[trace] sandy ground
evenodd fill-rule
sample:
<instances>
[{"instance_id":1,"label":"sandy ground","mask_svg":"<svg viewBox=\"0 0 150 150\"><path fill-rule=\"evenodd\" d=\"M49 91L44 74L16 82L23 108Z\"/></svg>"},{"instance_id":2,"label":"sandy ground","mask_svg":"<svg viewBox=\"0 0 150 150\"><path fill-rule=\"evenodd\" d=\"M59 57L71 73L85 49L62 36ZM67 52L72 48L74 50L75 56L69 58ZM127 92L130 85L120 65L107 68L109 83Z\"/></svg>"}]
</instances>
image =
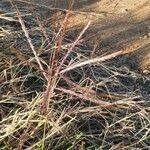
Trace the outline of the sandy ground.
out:
<instances>
[{"instance_id":1,"label":"sandy ground","mask_svg":"<svg viewBox=\"0 0 150 150\"><path fill-rule=\"evenodd\" d=\"M134 60L129 63L136 63L131 66L137 66L141 70L146 73L148 73L150 69L150 38L149 40L150 32L150 1L148 0L84 0L80 1L76 0L51 0L53 1L45 0L41 1L37 0L33 0L34 3L43 5L54 8L66 9L70 3L74 3L72 9L74 11L69 20L68 30L71 36L75 37L80 31L87 23L88 21L92 21L91 25L87 31L84 37L84 43L92 48L97 44L96 55L101 54L105 52L105 51L110 52L122 49L126 51L131 51L130 55L127 56L127 60ZM49 16L49 13L44 12L43 15ZM58 17L62 18L59 13Z\"/></svg>"},{"instance_id":2,"label":"sandy ground","mask_svg":"<svg viewBox=\"0 0 150 150\"><path fill-rule=\"evenodd\" d=\"M62 21L64 16L63 10L68 9L69 5L73 3L72 9L73 11L69 19L69 22L67 30L72 38L76 37L84 26L89 22L87 21L93 21L89 28L86 32L83 38L85 40L82 42L92 49L93 49L96 44L96 49L95 54L98 55L104 54L105 52L110 53L119 50L123 49L125 51L130 52L125 56L122 64L124 64L130 67L135 70L139 69L140 70L145 73L150 73L150 8L150 0L81 0L83 1L75 0L42 0L44 1L36 0L23 0L27 2L32 3L40 6L41 10L42 17L46 20L52 17L52 9L57 8L55 11L57 17L57 21Z\"/></svg>"}]
</instances>

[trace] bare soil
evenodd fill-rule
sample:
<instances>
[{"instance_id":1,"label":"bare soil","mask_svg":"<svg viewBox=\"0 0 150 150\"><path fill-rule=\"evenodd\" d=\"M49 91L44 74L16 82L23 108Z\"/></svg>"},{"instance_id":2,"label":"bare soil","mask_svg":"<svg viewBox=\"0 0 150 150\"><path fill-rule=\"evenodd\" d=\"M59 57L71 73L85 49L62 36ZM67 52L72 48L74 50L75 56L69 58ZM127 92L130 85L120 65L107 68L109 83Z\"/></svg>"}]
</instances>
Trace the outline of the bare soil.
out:
<instances>
[{"instance_id":1,"label":"bare soil","mask_svg":"<svg viewBox=\"0 0 150 150\"><path fill-rule=\"evenodd\" d=\"M122 49L126 51L131 53L125 56L125 65L129 66L136 66L132 69L136 70L138 69L145 73L149 73L150 69L150 54L149 56L150 51L149 46L150 48L150 38L149 40L150 32L150 8L149 10L150 4L150 0L112 0L84 0L80 1L76 0L54 0L50 1L46 0L41 1L37 0L32 1L36 4L44 5L50 8L58 8L57 11L58 15L56 16L61 19L63 18L63 10L67 9L72 2L73 4L72 9L73 11L71 17L69 18L68 31L72 37L75 37L80 31L89 21L93 21L90 27L86 33L83 39L85 44L92 48L96 45L97 46L96 51L96 55L100 55L106 52L110 53L114 51ZM49 11L44 11L43 16L46 16L46 18L51 17ZM128 63L128 60L132 60L132 62Z\"/></svg>"},{"instance_id":2,"label":"bare soil","mask_svg":"<svg viewBox=\"0 0 150 150\"><path fill-rule=\"evenodd\" d=\"M53 22L49 21L53 18L60 23L63 19L65 15L65 10L70 6L72 6L72 13L69 19L67 29L68 33L73 40L76 37L84 26L90 21L92 21L91 25L86 32L83 38L83 43L92 49L96 48L95 52L95 56L99 56L105 53L111 53L115 51L123 49L128 54L121 58L124 61L119 65L124 65L135 71L139 71L148 74L150 73L150 25L149 27L150 21L150 0L120 0L122 1L114 0L84 0L80 1L76 0L50 0L52 1L46 0L41 1L39 0L34 0L32 1L26 0L24 1L16 1L16 3L21 8L25 7L32 8L31 10L38 9L43 19L53 25Z\"/></svg>"}]
</instances>

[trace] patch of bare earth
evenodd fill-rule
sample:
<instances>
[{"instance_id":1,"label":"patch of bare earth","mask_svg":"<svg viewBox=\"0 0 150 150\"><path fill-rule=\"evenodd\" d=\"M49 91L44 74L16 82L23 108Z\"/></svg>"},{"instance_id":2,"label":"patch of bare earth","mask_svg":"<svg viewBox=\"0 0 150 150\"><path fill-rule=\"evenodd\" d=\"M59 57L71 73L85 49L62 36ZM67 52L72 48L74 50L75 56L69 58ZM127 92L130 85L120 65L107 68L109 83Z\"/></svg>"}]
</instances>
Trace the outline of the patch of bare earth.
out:
<instances>
[{"instance_id":1,"label":"patch of bare earth","mask_svg":"<svg viewBox=\"0 0 150 150\"><path fill-rule=\"evenodd\" d=\"M71 35L77 35L80 30L84 26L90 21L92 21L92 23L88 30L87 30L83 39L85 44L86 44L92 48L96 47L96 51L95 49L96 56L103 54L105 52L111 53L111 52L123 49L133 61L137 63L137 67L145 73L148 73L150 69L150 54L149 56L150 50L150 25L149 27L150 21L150 0L140 0L142 1L130 0L113 1L107 0L97 0L92 2L87 0L83 2L78 2L74 1L73 13L69 20L68 30ZM58 7L63 7L58 3ZM134 68L135 70L138 68Z\"/></svg>"},{"instance_id":2,"label":"patch of bare earth","mask_svg":"<svg viewBox=\"0 0 150 150\"><path fill-rule=\"evenodd\" d=\"M116 51L122 49L128 53L130 53L128 56L135 62L137 63L134 69L135 70L139 69L143 72L148 74L150 69L150 59L149 52L150 54L149 45L150 41L149 37L150 28L149 23L150 25L150 4L149 0L122 0L120 1L116 0L112 1L108 0L92 0L94 1L88 0L81 1L71 0L64 0L66 1L59 0L51 1L53 2L45 1L41 2L37 0L33 1L38 4L43 4L49 7L53 7L57 8L58 18L62 18L64 9L67 9L69 4L73 3L72 11L73 10L71 17L69 18L68 31L71 36L75 37L86 24L90 21L92 21L92 23L85 35L83 39L85 44L92 48L96 46L96 56L103 54L105 52L112 53L110 52ZM126 58L126 54L124 57Z\"/></svg>"}]
</instances>

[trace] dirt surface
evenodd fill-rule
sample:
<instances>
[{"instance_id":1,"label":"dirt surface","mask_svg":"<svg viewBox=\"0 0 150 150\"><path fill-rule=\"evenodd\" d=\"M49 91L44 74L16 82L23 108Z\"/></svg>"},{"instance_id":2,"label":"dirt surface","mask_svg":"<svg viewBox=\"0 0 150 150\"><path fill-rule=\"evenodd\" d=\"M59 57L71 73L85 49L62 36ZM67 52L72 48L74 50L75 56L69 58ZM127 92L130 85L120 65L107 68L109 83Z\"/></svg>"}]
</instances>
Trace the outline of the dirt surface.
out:
<instances>
[{"instance_id":1,"label":"dirt surface","mask_svg":"<svg viewBox=\"0 0 150 150\"><path fill-rule=\"evenodd\" d=\"M52 1L46 0L41 1L39 0L33 0L32 2L27 0L24 1L20 0L16 1L22 8L22 6L26 7L27 5L32 3L37 9L40 9L40 12L43 19L48 21L51 20L52 16L56 17L55 19L60 22L62 21L65 15L65 9L72 5L72 13L70 17L67 30L69 35L74 39L88 22L88 21L92 21L91 25L86 32L83 38L83 43L92 49L96 46L95 55L96 57L105 53L111 53L118 50L123 50L127 52L127 55L125 55L123 60L119 65L126 65L130 68L134 70L139 70L145 73L150 73L150 25L149 27L150 21L150 1L148 0L103 0L84 0L80 1L76 0L50 0ZM118 64L118 58L116 62Z\"/></svg>"},{"instance_id":2,"label":"dirt surface","mask_svg":"<svg viewBox=\"0 0 150 150\"><path fill-rule=\"evenodd\" d=\"M84 43L88 45L88 46L92 48L97 45L96 51L96 55L100 55L106 52L110 52L122 49L128 52L133 52L126 56L126 61L125 63L129 66L132 64L128 64L128 60L132 58L134 65L132 65L137 67L133 69L139 69L145 73L149 73L150 67L150 54L149 56L150 51L149 47L150 41L149 37L150 35L150 8L149 10L150 4L149 0L107 0L84 0L80 1L74 0L55 0L51 1L45 0L44 1L34 0L34 3L44 5L51 8L58 8L59 13L58 17L62 18L63 14L60 15L63 9L67 9L69 4L74 2L72 9L73 13L69 20L68 30L71 36L75 37L79 32L88 22L88 21L92 21L92 23L84 37ZM47 16L49 16L49 12L42 14Z\"/></svg>"}]
</instances>

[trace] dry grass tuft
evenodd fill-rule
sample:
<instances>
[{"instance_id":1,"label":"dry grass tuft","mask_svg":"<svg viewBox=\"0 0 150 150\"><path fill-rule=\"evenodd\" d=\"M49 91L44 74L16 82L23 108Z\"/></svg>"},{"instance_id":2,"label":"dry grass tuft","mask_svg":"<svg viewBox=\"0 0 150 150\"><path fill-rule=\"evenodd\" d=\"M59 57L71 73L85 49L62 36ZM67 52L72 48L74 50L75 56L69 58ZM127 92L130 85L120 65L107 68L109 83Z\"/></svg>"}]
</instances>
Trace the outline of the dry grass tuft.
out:
<instances>
[{"instance_id":1,"label":"dry grass tuft","mask_svg":"<svg viewBox=\"0 0 150 150\"><path fill-rule=\"evenodd\" d=\"M68 39L65 30L67 23L67 19L71 12L67 10L64 21L57 32L50 30L50 27L46 26L39 16L36 16L30 26L25 24L26 20L29 16L22 15L22 11L15 6L12 10L16 12L8 19L7 14L0 15L0 19L8 24L12 21L17 22L16 27L18 31L11 30L3 28L0 33L1 37L0 56L0 142L0 149L15 149L19 150L26 149L52 149L57 150L65 149L70 150L74 149L78 150L91 149L109 149L113 150L118 149L148 149L150 145L150 107L149 90L150 78L136 73L129 70L125 67L117 68L112 62L114 57L122 56L122 52L116 53L102 57L94 58L90 59L92 52L80 44L80 40L90 24L86 26L75 40ZM107 64L102 63L107 61Z\"/></svg>"}]
</instances>

